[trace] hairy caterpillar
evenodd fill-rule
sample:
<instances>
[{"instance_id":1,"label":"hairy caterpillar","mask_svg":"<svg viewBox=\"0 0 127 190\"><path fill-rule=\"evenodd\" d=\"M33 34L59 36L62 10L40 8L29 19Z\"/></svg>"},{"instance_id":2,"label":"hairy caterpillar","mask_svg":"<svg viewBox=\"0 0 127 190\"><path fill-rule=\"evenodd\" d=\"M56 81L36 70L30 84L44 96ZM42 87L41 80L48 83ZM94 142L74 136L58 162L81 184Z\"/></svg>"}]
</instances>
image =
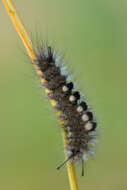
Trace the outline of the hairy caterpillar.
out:
<instances>
[{"instance_id":1,"label":"hairy caterpillar","mask_svg":"<svg viewBox=\"0 0 127 190\"><path fill-rule=\"evenodd\" d=\"M63 126L63 130L65 131L67 135L66 137L67 143L66 147L67 155L68 156L67 160L60 165L57 169L60 169L67 161L76 162L81 161L82 163L82 175L84 175L84 161L86 157L90 150L91 144L95 137L95 133L94 133L97 125L93 116L93 114L89 109L87 103L83 99L80 94L78 90L77 92L74 87L74 83L72 81L68 80L68 76L62 73L62 69L58 60L58 56L53 49L49 46L45 47L43 47L37 48L36 53L36 60L34 60L34 61L38 68L38 72L40 76L40 77L43 81L43 84L47 91L47 94L50 99L55 101L56 103L54 106L55 109L61 111L61 115L59 117L64 120Z\"/></svg>"}]
</instances>

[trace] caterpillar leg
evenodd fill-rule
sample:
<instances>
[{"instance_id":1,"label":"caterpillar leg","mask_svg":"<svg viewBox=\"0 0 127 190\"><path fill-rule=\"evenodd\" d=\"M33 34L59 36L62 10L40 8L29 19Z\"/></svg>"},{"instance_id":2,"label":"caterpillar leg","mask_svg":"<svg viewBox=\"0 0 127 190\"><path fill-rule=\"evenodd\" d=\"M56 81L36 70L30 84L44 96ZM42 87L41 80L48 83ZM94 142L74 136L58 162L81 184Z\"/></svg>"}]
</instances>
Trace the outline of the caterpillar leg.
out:
<instances>
[{"instance_id":1,"label":"caterpillar leg","mask_svg":"<svg viewBox=\"0 0 127 190\"><path fill-rule=\"evenodd\" d=\"M71 155L70 157L66 159L63 163L56 168L58 170L68 162L72 157Z\"/></svg>"},{"instance_id":2,"label":"caterpillar leg","mask_svg":"<svg viewBox=\"0 0 127 190\"><path fill-rule=\"evenodd\" d=\"M82 176L84 176L84 160L82 158Z\"/></svg>"}]
</instances>

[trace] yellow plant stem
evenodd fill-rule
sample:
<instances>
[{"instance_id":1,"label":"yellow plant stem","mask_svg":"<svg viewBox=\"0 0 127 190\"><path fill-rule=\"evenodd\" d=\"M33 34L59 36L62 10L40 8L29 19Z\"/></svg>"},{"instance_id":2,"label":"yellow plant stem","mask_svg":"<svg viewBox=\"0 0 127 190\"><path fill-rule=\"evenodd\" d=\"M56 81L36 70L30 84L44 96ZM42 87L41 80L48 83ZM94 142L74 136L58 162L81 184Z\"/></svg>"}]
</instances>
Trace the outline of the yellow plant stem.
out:
<instances>
[{"instance_id":1,"label":"yellow plant stem","mask_svg":"<svg viewBox=\"0 0 127 190\"><path fill-rule=\"evenodd\" d=\"M22 21L17 12L14 5L11 0L2 0L3 3L10 17L13 24L21 39L24 45L31 60L34 65L34 66L39 77L44 73L39 73L42 71L39 71L38 66L34 64L34 60L36 59L36 55L33 48L32 43L27 32L26 31ZM78 190L77 180L75 171L74 164L70 162L67 163L68 178L69 176L70 189L73 190ZM67 133L63 132L64 140L64 149L65 147L66 148L66 134ZM56 104L57 103L53 100L50 100L51 105L54 107ZM40 78L43 85L45 82L45 80L41 78ZM45 89L46 94L50 93L48 89ZM59 113L61 112L57 111L57 115L61 114ZM65 154L67 158L66 150L66 149L65 149L65 153ZM61 124L63 124L63 121L60 121Z\"/></svg>"},{"instance_id":2,"label":"yellow plant stem","mask_svg":"<svg viewBox=\"0 0 127 190\"><path fill-rule=\"evenodd\" d=\"M74 165L70 162L67 162L67 168L68 174L70 185L70 189L73 190L78 190L77 178L76 177ZM66 134L64 131L63 136L64 148L66 151ZM67 154L65 150L65 155L67 160Z\"/></svg>"}]
</instances>

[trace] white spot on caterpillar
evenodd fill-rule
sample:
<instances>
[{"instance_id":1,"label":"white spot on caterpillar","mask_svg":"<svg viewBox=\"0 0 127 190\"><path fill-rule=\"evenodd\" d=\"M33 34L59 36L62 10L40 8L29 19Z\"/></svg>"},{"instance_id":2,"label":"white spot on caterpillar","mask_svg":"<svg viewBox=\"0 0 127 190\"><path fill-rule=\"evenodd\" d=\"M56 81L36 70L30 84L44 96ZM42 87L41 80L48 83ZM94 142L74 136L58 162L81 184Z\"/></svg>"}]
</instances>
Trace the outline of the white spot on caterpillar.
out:
<instances>
[{"instance_id":1,"label":"white spot on caterpillar","mask_svg":"<svg viewBox=\"0 0 127 190\"><path fill-rule=\"evenodd\" d=\"M78 106L77 108L77 112L79 112L79 113L83 111L83 107L82 106Z\"/></svg>"},{"instance_id":2,"label":"white spot on caterpillar","mask_svg":"<svg viewBox=\"0 0 127 190\"><path fill-rule=\"evenodd\" d=\"M93 124L91 122L87 122L84 127L86 127L84 128L88 131L92 129L93 128Z\"/></svg>"},{"instance_id":3,"label":"white spot on caterpillar","mask_svg":"<svg viewBox=\"0 0 127 190\"><path fill-rule=\"evenodd\" d=\"M87 114L83 114L82 116L82 120L85 122L89 120L89 118Z\"/></svg>"},{"instance_id":4,"label":"white spot on caterpillar","mask_svg":"<svg viewBox=\"0 0 127 190\"><path fill-rule=\"evenodd\" d=\"M63 92L67 92L68 91L68 87L67 86L63 86L62 89Z\"/></svg>"},{"instance_id":5,"label":"white spot on caterpillar","mask_svg":"<svg viewBox=\"0 0 127 190\"><path fill-rule=\"evenodd\" d=\"M71 95L69 98L70 103L71 102L74 102L76 100L75 96Z\"/></svg>"}]
</instances>

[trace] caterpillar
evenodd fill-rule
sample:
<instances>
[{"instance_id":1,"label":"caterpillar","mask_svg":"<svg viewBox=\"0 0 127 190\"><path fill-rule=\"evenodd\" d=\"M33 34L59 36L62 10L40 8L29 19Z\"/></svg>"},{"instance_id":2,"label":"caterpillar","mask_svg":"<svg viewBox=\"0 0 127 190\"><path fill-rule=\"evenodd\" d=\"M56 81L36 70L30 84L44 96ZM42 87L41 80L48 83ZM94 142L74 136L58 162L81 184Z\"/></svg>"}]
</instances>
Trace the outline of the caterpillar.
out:
<instances>
[{"instance_id":1,"label":"caterpillar","mask_svg":"<svg viewBox=\"0 0 127 190\"><path fill-rule=\"evenodd\" d=\"M56 110L59 110L61 114L60 113L59 119L64 120L63 125L63 130L67 133L66 137L67 145L66 143L67 160L65 160L58 168L57 166L58 171L65 163L69 161L72 162L82 162L82 177L84 174L84 162L87 154L89 154L92 142L94 140L95 136L95 130L97 126L97 124L94 117L92 112L90 111L86 101L82 98L79 91L75 90L75 86L73 82L68 79L68 75L62 73L62 69L59 62L59 57L52 47L49 46L45 47L41 47L37 48L36 53L36 60L34 60L34 61L38 68L38 72L40 76L40 77L43 81L43 84L46 89L48 97L52 100L56 102L57 103L53 105Z\"/></svg>"}]
</instances>

